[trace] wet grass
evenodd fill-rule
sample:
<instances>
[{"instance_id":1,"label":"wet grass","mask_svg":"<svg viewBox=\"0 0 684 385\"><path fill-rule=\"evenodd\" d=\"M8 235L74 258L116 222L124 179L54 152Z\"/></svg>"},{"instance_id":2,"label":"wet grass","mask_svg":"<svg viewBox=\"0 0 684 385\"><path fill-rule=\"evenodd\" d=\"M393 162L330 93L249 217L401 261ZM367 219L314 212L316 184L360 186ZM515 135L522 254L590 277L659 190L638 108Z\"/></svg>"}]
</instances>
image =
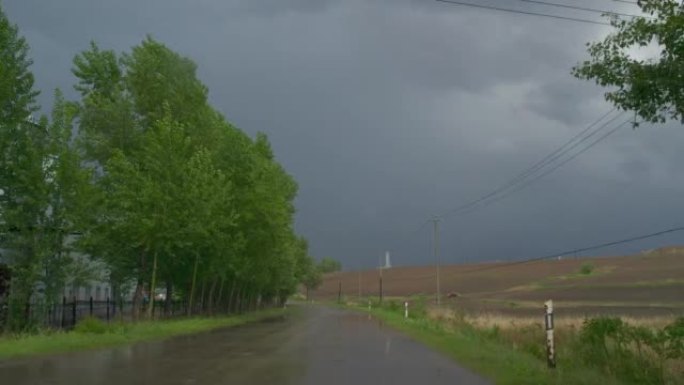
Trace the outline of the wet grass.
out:
<instances>
[{"instance_id":1,"label":"wet grass","mask_svg":"<svg viewBox=\"0 0 684 385\"><path fill-rule=\"evenodd\" d=\"M14 358L76 351L125 345L145 341L160 340L176 336L198 333L221 328L232 327L252 322L256 322L283 315L286 310L280 309L271 309L242 315L206 318L197 318L131 323L119 323L105 324L103 328L83 328L79 331L68 332L42 331L36 334L6 336L0 337L0 359Z\"/></svg>"},{"instance_id":2,"label":"wet grass","mask_svg":"<svg viewBox=\"0 0 684 385\"><path fill-rule=\"evenodd\" d=\"M594 369L575 365L569 362L563 362L555 369L549 369L543 360L538 357L543 351L531 353L503 343L498 339L497 330L493 329L489 332L470 327L451 327L440 322L423 317L404 319L402 315L390 310L375 308L371 313L391 326L436 349L452 357L464 366L500 385L519 385L526 384L543 385L547 384L564 385L596 384L605 385L619 384L620 382Z\"/></svg>"}]
</instances>

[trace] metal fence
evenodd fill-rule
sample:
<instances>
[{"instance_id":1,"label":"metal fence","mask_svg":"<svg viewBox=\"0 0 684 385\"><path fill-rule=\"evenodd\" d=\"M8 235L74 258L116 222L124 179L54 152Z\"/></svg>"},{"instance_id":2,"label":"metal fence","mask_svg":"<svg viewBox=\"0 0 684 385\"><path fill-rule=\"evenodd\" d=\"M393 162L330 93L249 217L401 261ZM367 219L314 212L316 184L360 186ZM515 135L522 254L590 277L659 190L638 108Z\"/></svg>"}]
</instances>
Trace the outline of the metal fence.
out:
<instances>
[{"instance_id":1,"label":"metal fence","mask_svg":"<svg viewBox=\"0 0 684 385\"><path fill-rule=\"evenodd\" d=\"M130 321L133 317L133 301L114 301L109 299L96 301L91 297L87 300L68 299L63 297L61 303L48 304L44 302L33 302L25 305L24 316L30 325L45 327L53 329L71 329L81 320L87 317L93 317L106 322L115 321ZM175 317L187 314L187 307L183 301L172 301L168 304L163 300L154 300L153 318L157 319ZM7 316L8 309L6 303L0 302L0 330ZM149 301L142 303L140 314L146 314L150 305Z\"/></svg>"}]
</instances>

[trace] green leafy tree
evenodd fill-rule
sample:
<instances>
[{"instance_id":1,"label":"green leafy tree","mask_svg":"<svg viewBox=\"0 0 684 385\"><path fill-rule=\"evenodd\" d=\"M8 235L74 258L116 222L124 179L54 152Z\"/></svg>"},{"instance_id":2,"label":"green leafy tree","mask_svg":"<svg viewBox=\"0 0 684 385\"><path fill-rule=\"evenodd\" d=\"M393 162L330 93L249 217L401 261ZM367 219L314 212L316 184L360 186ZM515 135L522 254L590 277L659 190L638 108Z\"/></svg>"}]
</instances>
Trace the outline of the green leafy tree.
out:
<instances>
[{"instance_id":1,"label":"green leafy tree","mask_svg":"<svg viewBox=\"0 0 684 385\"><path fill-rule=\"evenodd\" d=\"M321 272L325 274L326 273L330 273L339 271L343 268L342 267L340 262L332 258L328 257L324 257L319 263L318 267Z\"/></svg>"},{"instance_id":2,"label":"green leafy tree","mask_svg":"<svg viewBox=\"0 0 684 385\"><path fill-rule=\"evenodd\" d=\"M89 201L92 190L88 187L92 176L90 169L81 167L81 158L73 143L73 123L76 111L73 105L65 101L61 92L56 90L50 125L47 125L47 152L44 167L48 189L48 213L43 229L48 245L48 251L43 262L42 284L47 307L60 300L59 294L68 281L73 281L78 271L84 271L76 265L85 264L89 261L74 259L72 255L73 247L73 233L85 207L84 203Z\"/></svg>"},{"instance_id":3,"label":"green leafy tree","mask_svg":"<svg viewBox=\"0 0 684 385\"><path fill-rule=\"evenodd\" d=\"M3 131L0 140L9 138L6 131L14 129L26 122L30 115L37 110L34 98L39 94L34 89L34 77L29 68L32 64L32 60L28 56L29 48L25 39L19 35L18 28L8 20L0 5L0 54L0 121Z\"/></svg>"},{"instance_id":4,"label":"green leafy tree","mask_svg":"<svg viewBox=\"0 0 684 385\"><path fill-rule=\"evenodd\" d=\"M293 231L294 200L298 185L275 159L268 137L260 133L254 140L229 123L207 103L207 87L196 78L195 63L148 37L128 53L119 54L101 49L95 44L75 58L73 72L78 78L77 88L82 98L76 103L80 134L79 143L89 165L93 166L89 208L79 221L84 235L77 247L107 262L113 286L135 281L134 308L139 312L143 292L152 296L163 282L168 298L182 297L189 315L198 310L212 313L215 307L239 311L285 300L303 279L302 261L309 260L306 244ZM148 316L153 312L152 304L147 308Z\"/></svg>"},{"instance_id":5,"label":"green leafy tree","mask_svg":"<svg viewBox=\"0 0 684 385\"><path fill-rule=\"evenodd\" d=\"M299 267L300 271L299 275L301 284L303 285L306 291L306 299L308 300L310 297L310 292L318 288L322 284L323 278L321 270L317 266L312 258L308 256L302 256L299 263Z\"/></svg>"},{"instance_id":6,"label":"green leafy tree","mask_svg":"<svg viewBox=\"0 0 684 385\"><path fill-rule=\"evenodd\" d=\"M74 208L87 177L80 168L80 158L71 143L73 111L63 99L60 92L56 93L51 123L45 117L36 122L31 116L37 109L34 99L38 93L33 90L33 76L29 70L32 61L28 58L28 45L0 9L0 78L0 247L6 250L5 255L13 271L10 300L10 312L7 326L14 331L26 327L29 321L26 309L31 303L34 315L47 308L36 308L37 302L32 300L37 289L42 291L45 305L51 305L64 285L70 260L66 251L67 238L74 222L71 214L77 212Z\"/></svg>"},{"instance_id":7,"label":"green leafy tree","mask_svg":"<svg viewBox=\"0 0 684 385\"><path fill-rule=\"evenodd\" d=\"M10 288L9 309L7 325L10 329L16 330L24 327L28 321L28 315L25 310L35 289L35 283L40 273L41 260L46 254L46 245L43 226L46 221L48 187L44 167L48 142L44 122L34 123L30 116L36 110L35 99L37 92L33 90L33 76L28 68L32 63L28 56L28 46L24 38L19 36L17 27L11 24L0 8L0 94L0 233L2 233L0 248L7 250L5 254L12 269L12 280Z\"/></svg>"},{"instance_id":8,"label":"green leafy tree","mask_svg":"<svg viewBox=\"0 0 684 385\"><path fill-rule=\"evenodd\" d=\"M573 68L573 74L580 79L594 80L599 85L613 89L605 94L606 99L621 109L633 111L646 122L664 122L668 119L675 119L684 122L684 38L684 5L674 0L645 0L638 3L640 7L649 17L622 19L617 16L611 17L611 24L616 30L600 41L587 44L590 58ZM645 60L634 57L635 50L649 46L655 46L659 51L659 57Z\"/></svg>"}]
</instances>

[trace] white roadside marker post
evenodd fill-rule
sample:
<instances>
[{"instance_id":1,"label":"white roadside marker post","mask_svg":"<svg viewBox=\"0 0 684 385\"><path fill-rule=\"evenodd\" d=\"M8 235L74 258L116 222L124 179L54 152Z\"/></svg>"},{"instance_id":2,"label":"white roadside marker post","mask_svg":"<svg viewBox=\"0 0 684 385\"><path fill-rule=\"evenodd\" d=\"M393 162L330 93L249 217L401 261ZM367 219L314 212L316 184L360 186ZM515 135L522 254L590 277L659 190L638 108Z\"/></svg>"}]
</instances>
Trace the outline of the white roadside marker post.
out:
<instances>
[{"instance_id":1,"label":"white roadside marker post","mask_svg":"<svg viewBox=\"0 0 684 385\"><path fill-rule=\"evenodd\" d=\"M554 325L553 304L552 300L545 301L545 318L546 340L547 359L547 363L549 368L556 368L556 362L554 342Z\"/></svg>"},{"instance_id":2,"label":"white roadside marker post","mask_svg":"<svg viewBox=\"0 0 684 385\"><path fill-rule=\"evenodd\" d=\"M404 304L405 306L405 310L404 315L406 320L408 317L408 304L407 300Z\"/></svg>"}]
</instances>

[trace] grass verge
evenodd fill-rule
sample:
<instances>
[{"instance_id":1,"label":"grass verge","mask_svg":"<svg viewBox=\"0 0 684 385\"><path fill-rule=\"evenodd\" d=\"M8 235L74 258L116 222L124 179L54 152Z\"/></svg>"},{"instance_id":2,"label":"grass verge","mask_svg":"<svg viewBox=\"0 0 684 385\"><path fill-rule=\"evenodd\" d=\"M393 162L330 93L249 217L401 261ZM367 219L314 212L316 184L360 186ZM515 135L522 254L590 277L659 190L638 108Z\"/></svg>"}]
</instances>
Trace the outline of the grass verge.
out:
<instances>
[{"instance_id":1,"label":"grass verge","mask_svg":"<svg viewBox=\"0 0 684 385\"><path fill-rule=\"evenodd\" d=\"M30 356L59 353L125 345L145 341L160 340L176 336L192 334L222 328L235 326L283 315L287 311L282 309L271 309L242 315L206 318L196 318L161 321L151 321L135 323L116 323L105 325L103 329L89 331L59 332L44 332L37 334L8 336L0 337L0 359L16 358Z\"/></svg>"},{"instance_id":2,"label":"grass verge","mask_svg":"<svg viewBox=\"0 0 684 385\"><path fill-rule=\"evenodd\" d=\"M604 385L621 384L616 379L609 377L595 369L577 366L571 362L559 362L557 369L549 369L544 362L534 355L517 348L498 342L495 336L474 328L463 326L452 328L442 323L425 318L414 318L404 319L403 315L384 309L371 310L372 315L384 321L389 325L451 357L472 370L500 385L543 385L547 384L568 385L588 385L597 384Z\"/></svg>"}]
</instances>

